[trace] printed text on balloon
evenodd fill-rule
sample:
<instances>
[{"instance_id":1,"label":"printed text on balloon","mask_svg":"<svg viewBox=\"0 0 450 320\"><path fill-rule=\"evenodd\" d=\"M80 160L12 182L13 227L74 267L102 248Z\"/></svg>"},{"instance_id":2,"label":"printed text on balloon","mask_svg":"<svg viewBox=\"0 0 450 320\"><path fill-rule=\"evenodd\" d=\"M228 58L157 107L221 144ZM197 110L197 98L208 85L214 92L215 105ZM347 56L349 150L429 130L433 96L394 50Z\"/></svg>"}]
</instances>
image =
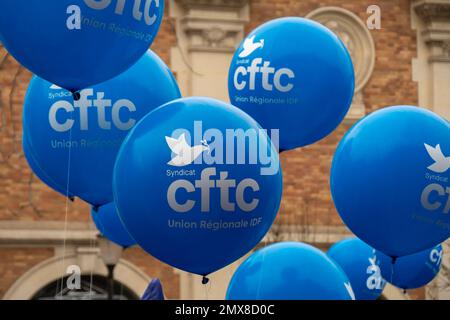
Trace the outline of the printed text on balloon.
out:
<instances>
[{"instance_id":1,"label":"printed text on balloon","mask_svg":"<svg viewBox=\"0 0 450 320\"><path fill-rule=\"evenodd\" d=\"M242 211L249 212L255 210L260 200L254 198L248 202L245 200L244 195L246 189L250 189L254 192L258 192L260 188L258 183L253 179L248 178L243 180L237 184L235 179L228 179L228 171L220 172L220 180L211 180L210 178L216 175L216 168L205 168L201 174L201 179L195 181L195 185L187 180L175 180L169 187L167 193L167 199L170 207L175 211L181 213L185 213L193 209L196 203L194 200L187 200L185 203L181 204L177 201L176 196L177 191L181 189L188 193L192 193L196 191L197 188L201 190L201 212L210 212L210 195L211 189L220 189L220 202L221 208L225 211L235 211L235 204L230 201L230 190L235 189L236 195L236 201L238 206Z\"/></svg>"},{"instance_id":2,"label":"printed text on balloon","mask_svg":"<svg viewBox=\"0 0 450 320\"><path fill-rule=\"evenodd\" d=\"M295 79L295 74L291 69L283 68L277 70L270 66L270 61L264 61L260 58L257 58L252 61L251 65L247 67L241 66L236 69L234 76L234 85L237 90L244 90L248 83L249 87L249 90L255 90L256 85L256 81L261 81L262 88L267 91L273 91L273 87L280 92L290 92L295 86L287 80ZM261 74L261 80L259 80L258 74ZM243 79L248 76L248 81Z\"/></svg>"},{"instance_id":3,"label":"printed text on balloon","mask_svg":"<svg viewBox=\"0 0 450 320\"><path fill-rule=\"evenodd\" d=\"M431 211L435 211L443 208L443 213L448 214L450 210L450 187L445 188L439 184L434 183L429 185L423 190L421 198L421 202L424 208ZM438 200L433 201L429 199L434 195L438 195L442 201ZM446 201L446 204L443 203Z\"/></svg>"},{"instance_id":4,"label":"printed text on balloon","mask_svg":"<svg viewBox=\"0 0 450 320\"><path fill-rule=\"evenodd\" d=\"M144 20L147 25L153 25L157 20L157 15L150 16L150 9L153 2L155 2L155 6L158 7L160 6L159 0L145 0L144 12L141 9L141 0L134 0L134 2L132 14L134 19L138 21L142 21L142 16L144 16ZM85 4L92 9L98 10L102 10L108 8L111 4L113 0L84 0ZM116 0L115 13L118 15L123 15L124 11L125 4L128 0Z\"/></svg>"},{"instance_id":5,"label":"printed text on balloon","mask_svg":"<svg viewBox=\"0 0 450 320\"><path fill-rule=\"evenodd\" d=\"M112 116L112 123L120 130L130 130L134 125L136 120L132 118L129 118L125 121L120 118L121 109L126 109L130 112L136 111L136 107L130 100L124 99L120 99L113 104L111 100L105 98L105 92L97 92L95 99L88 98L94 95L93 89L85 89L80 92L80 99L76 101L75 100L73 106L70 102L63 100L57 102L52 105L49 111L49 123L54 130L60 132L65 132L71 129L75 123L75 119L67 119L63 121L58 121L57 116L58 112L64 111L67 113L71 113L75 111L75 108L79 110L79 114L80 130L89 130L88 121L89 123L88 108L97 107L97 114L98 124L101 129L107 130L111 130L111 122L106 119L106 112L107 108L111 108Z\"/></svg>"}]
</instances>

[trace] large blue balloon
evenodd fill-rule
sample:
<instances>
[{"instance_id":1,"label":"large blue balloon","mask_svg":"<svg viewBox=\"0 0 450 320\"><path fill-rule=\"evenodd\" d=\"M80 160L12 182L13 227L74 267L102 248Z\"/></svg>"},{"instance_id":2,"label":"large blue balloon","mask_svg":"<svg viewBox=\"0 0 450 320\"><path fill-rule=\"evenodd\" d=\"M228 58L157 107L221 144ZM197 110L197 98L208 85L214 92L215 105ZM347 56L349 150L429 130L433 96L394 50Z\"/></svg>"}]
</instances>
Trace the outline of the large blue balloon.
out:
<instances>
[{"instance_id":1,"label":"large blue balloon","mask_svg":"<svg viewBox=\"0 0 450 320\"><path fill-rule=\"evenodd\" d=\"M54 182L61 186L69 186L70 193L77 196L93 205L99 206L112 201L112 176L114 163L122 141L134 124L150 111L167 102L180 97L179 89L170 71L160 58L150 51L126 72L111 80L81 92L81 99L74 102L70 93L37 77L32 78L25 100L23 119L24 135L28 140L31 151L37 164Z\"/></svg>"},{"instance_id":2,"label":"large blue balloon","mask_svg":"<svg viewBox=\"0 0 450 320\"><path fill-rule=\"evenodd\" d=\"M354 71L350 55L344 45L336 35L321 24L307 19L290 17L277 19L264 24L249 34L237 50L230 66L228 86L231 103L248 113L260 123L264 129L280 129L280 150L287 150L311 144L323 138L332 132L344 118L350 107L354 92Z\"/></svg>"},{"instance_id":3,"label":"large blue balloon","mask_svg":"<svg viewBox=\"0 0 450 320\"><path fill-rule=\"evenodd\" d=\"M382 276L390 283L402 289L414 289L422 287L426 285L434 279L439 272L443 257L443 253L442 244L435 247L415 254L402 257L394 261L389 257L380 252L376 252L379 259Z\"/></svg>"},{"instance_id":4,"label":"large blue balloon","mask_svg":"<svg viewBox=\"0 0 450 320\"><path fill-rule=\"evenodd\" d=\"M325 254L318 249L304 243L285 242L268 246L254 253L237 269L230 282L227 293L227 300L354 300L354 295L348 279L344 272Z\"/></svg>"},{"instance_id":5,"label":"large blue balloon","mask_svg":"<svg viewBox=\"0 0 450 320\"><path fill-rule=\"evenodd\" d=\"M119 245L126 248L132 246L136 244L136 242L127 231L122 223L118 214L114 203L110 203L100 207L98 210L91 209L91 215L94 222L97 228L103 236L114 242Z\"/></svg>"},{"instance_id":6,"label":"large blue balloon","mask_svg":"<svg viewBox=\"0 0 450 320\"><path fill-rule=\"evenodd\" d=\"M147 115L131 132L123 144L116 162L113 185L115 201L120 215L127 229L140 246L153 256L174 267L200 275L207 275L235 261L256 246L272 225L279 207L282 193L282 178L277 151L266 134L250 116L230 105L210 98L186 98L169 103Z\"/></svg>"},{"instance_id":7,"label":"large blue balloon","mask_svg":"<svg viewBox=\"0 0 450 320\"><path fill-rule=\"evenodd\" d=\"M336 151L331 170L331 190L336 207L342 219L359 238L374 248L392 257L399 257L419 252L443 242L450 236L450 157L450 129L449 122L431 112L421 108L408 106L399 106L380 110L368 116L356 124L343 138Z\"/></svg>"},{"instance_id":8,"label":"large blue balloon","mask_svg":"<svg viewBox=\"0 0 450 320\"><path fill-rule=\"evenodd\" d=\"M35 175L43 182L54 190L65 196L71 197L72 195L68 193L67 186L65 187L59 185L50 178L42 169L36 161L29 146L26 136L24 136L22 143L24 155L27 162Z\"/></svg>"},{"instance_id":9,"label":"large blue balloon","mask_svg":"<svg viewBox=\"0 0 450 320\"><path fill-rule=\"evenodd\" d=\"M369 246L358 238L349 238L341 241L333 245L328 252L328 256L340 266L345 272L349 279L357 300L377 300L381 295L386 283L381 274L378 258L374 249Z\"/></svg>"},{"instance_id":10,"label":"large blue balloon","mask_svg":"<svg viewBox=\"0 0 450 320\"><path fill-rule=\"evenodd\" d=\"M3 43L10 53L23 65L39 76L66 89L76 90L85 88L113 78L133 65L146 51L153 41L161 23L164 11L164 0L137 0L133 1L113 0L3 0L0 3L0 31Z\"/></svg>"}]
</instances>

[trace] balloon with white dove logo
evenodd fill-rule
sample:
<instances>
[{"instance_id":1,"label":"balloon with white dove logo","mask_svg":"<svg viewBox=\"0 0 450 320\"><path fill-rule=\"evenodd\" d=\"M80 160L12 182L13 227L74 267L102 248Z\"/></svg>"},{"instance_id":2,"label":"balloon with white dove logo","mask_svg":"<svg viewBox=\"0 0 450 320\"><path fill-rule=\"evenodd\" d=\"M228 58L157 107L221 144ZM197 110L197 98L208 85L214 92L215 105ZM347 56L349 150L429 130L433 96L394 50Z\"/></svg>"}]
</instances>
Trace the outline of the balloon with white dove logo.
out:
<instances>
[{"instance_id":1,"label":"balloon with white dove logo","mask_svg":"<svg viewBox=\"0 0 450 320\"><path fill-rule=\"evenodd\" d=\"M155 110L142 119L130 133L121 148L115 165L113 186L115 202L120 216L126 228L141 247L156 258L178 269L205 276L237 260L256 246L271 227L279 208L282 190L282 179L278 153L265 131L249 116L237 108L214 99L206 98L186 98L173 101Z\"/></svg>"},{"instance_id":2,"label":"balloon with white dove logo","mask_svg":"<svg viewBox=\"0 0 450 320\"><path fill-rule=\"evenodd\" d=\"M345 223L359 238L377 250L391 257L396 258L416 253L439 244L446 240L450 235L450 126L448 121L426 109L410 106L397 106L382 109L367 116L352 127L339 144L334 157L331 172L331 190L337 210Z\"/></svg>"},{"instance_id":3,"label":"balloon with white dove logo","mask_svg":"<svg viewBox=\"0 0 450 320\"><path fill-rule=\"evenodd\" d=\"M161 24L164 12L164 0L139 0L129 1L117 0L113 1L85 0L2 0L0 4L0 28L1 40L8 51L23 65L41 78L71 91L77 91L108 80L127 70L143 56L154 40Z\"/></svg>"},{"instance_id":4,"label":"balloon with white dove logo","mask_svg":"<svg viewBox=\"0 0 450 320\"><path fill-rule=\"evenodd\" d=\"M333 245L329 250L327 254L333 261L343 269L349 279L357 300L377 300L381 295L386 283L382 276L379 259L375 250L358 238L349 238L341 241Z\"/></svg>"},{"instance_id":5,"label":"balloon with white dove logo","mask_svg":"<svg viewBox=\"0 0 450 320\"><path fill-rule=\"evenodd\" d=\"M180 97L179 88L171 72L162 60L153 51L148 51L134 66L119 76L111 80L81 91L79 100L75 101L69 92L36 76L31 80L25 100L23 114L23 133L24 139L37 167L55 183L49 183L50 187L60 186L70 194L80 198L94 206L100 206L112 202L112 176L114 163L121 144L132 127L149 112L163 104Z\"/></svg>"},{"instance_id":6,"label":"balloon with white dove logo","mask_svg":"<svg viewBox=\"0 0 450 320\"><path fill-rule=\"evenodd\" d=\"M255 252L242 263L234 274L229 284L226 296L227 300L355 300L355 295L350 282L343 270L324 253L318 249L308 244L291 242L282 242L267 246Z\"/></svg>"},{"instance_id":7,"label":"balloon with white dove logo","mask_svg":"<svg viewBox=\"0 0 450 320\"><path fill-rule=\"evenodd\" d=\"M397 287L405 290L412 289L416 289L424 286L431 282L438 274L440 270L444 256L442 245L438 245L430 249L426 250L410 255L399 258L394 261L391 258L380 252L377 252L377 257L379 258L381 273L384 278L387 281Z\"/></svg>"},{"instance_id":8,"label":"balloon with white dove logo","mask_svg":"<svg viewBox=\"0 0 450 320\"><path fill-rule=\"evenodd\" d=\"M265 129L276 129L280 131L280 150L284 151L308 145L320 140L329 134L341 123L349 109L353 99L355 81L353 65L350 55L342 41L330 30L317 22L302 18L288 17L273 20L261 25L249 34L236 51L230 66L228 80L228 90L231 103L251 115Z\"/></svg>"}]
</instances>

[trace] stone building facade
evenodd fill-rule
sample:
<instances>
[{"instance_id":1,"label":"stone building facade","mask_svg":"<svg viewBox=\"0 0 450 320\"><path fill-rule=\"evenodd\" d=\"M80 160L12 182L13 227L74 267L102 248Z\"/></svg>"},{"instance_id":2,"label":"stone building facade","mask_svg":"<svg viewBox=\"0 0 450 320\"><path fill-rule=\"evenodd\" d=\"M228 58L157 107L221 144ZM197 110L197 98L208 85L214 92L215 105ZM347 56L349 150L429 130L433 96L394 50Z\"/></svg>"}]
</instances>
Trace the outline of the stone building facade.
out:
<instances>
[{"instance_id":1,"label":"stone building facade","mask_svg":"<svg viewBox=\"0 0 450 320\"><path fill-rule=\"evenodd\" d=\"M307 17L325 24L339 35L350 51L355 65L357 85L351 110L344 122L333 134L312 146L284 153L282 159L284 182L283 203L276 222L264 242L292 240L309 242L324 249L350 234L333 207L328 181L332 157L338 142L356 120L369 113L386 106L402 104L419 105L434 111L450 120L450 0L364 0L358 1L334 0L166 0L166 15L159 34L152 47L166 62L174 72L184 96L196 95L213 97L228 101L227 86L228 67L235 49L246 34L259 25L274 18L285 16ZM70 202L43 184L29 169L22 152L21 114L24 97L31 74L21 66L0 45L0 297L7 299L30 299L50 284L56 282L64 276L68 265L79 265L84 276L106 276L106 269L100 258L96 238L97 231L91 222L88 206L80 201ZM166 295L170 299L186 299L223 298L227 283L239 262L213 275L209 286L202 286L199 278L171 268L161 263L137 248L124 250L122 258L115 271L116 281L139 296L151 278L161 278ZM450 299L447 272L425 289L404 293L392 287L387 288L384 297L388 299ZM381 28L368 28L368 20L378 9L381 15ZM450 265L448 255L444 263Z\"/></svg>"}]
</instances>

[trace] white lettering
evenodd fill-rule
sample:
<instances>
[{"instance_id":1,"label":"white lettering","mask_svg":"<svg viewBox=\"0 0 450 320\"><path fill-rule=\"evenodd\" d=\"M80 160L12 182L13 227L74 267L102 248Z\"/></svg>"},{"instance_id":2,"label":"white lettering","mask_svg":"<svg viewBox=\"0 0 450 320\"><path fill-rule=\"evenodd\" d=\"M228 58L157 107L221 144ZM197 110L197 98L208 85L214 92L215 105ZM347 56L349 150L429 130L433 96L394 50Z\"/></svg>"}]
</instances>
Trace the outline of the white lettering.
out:
<instances>
[{"instance_id":1,"label":"white lettering","mask_svg":"<svg viewBox=\"0 0 450 320\"><path fill-rule=\"evenodd\" d=\"M426 209L431 211L435 211L441 208L444 204L441 202L437 200L433 202L430 202L430 195L433 193L437 193L438 196L442 198L443 197L447 194L448 196L443 212L447 214L450 210L450 187L445 188L438 184L429 184L423 191L421 196L421 200L422 206Z\"/></svg>"},{"instance_id":2,"label":"white lettering","mask_svg":"<svg viewBox=\"0 0 450 320\"><path fill-rule=\"evenodd\" d=\"M261 87L266 91L273 91L274 87L278 91L285 93L290 91L295 87L291 80L295 78L294 72L290 69L286 68L282 68L278 70L270 66L270 61L264 61L260 58L255 58L247 68L240 66L236 69L234 76L234 85L236 89L240 91L245 89L248 84L248 89L252 91L256 90L257 86L257 83L261 82Z\"/></svg>"},{"instance_id":3,"label":"white lettering","mask_svg":"<svg viewBox=\"0 0 450 320\"><path fill-rule=\"evenodd\" d=\"M66 25L69 30L80 30L81 28L81 10L79 6L75 5L69 5L67 9L66 13L70 15L67 19L66 21Z\"/></svg>"},{"instance_id":4,"label":"white lettering","mask_svg":"<svg viewBox=\"0 0 450 320\"><path fill-rule=\"evenodd\" d=\"M144 16L144 20L147 25L153 25L157 21L157 17L156 13L150 16L150 11L151 5L154 1L156 9L160 7L160 0L145 0L144 11L141 10L142 4L142 0L134 0L131 14L136 21L142 21L142 16ZM103 10L107 8L111 4L112 0L84 0L85 4L92 9L97 10ZM125 7L126 0L117 0L114 13L118 15L123 15Z\"/></svg>"},{"instance_id":5,"label":"white lettering","mask_svg":"<svg viewBox=\"0 0 450 320\"><path fill-rule=\"evenodd\" d=\"M109 99L105 99L105 92L97 92L95 99L93 89L85 89L80 92L80 99L76 101L75 100L73 105L67 101L63 100L54 103L49 110L49 123L54 130L60 132L65 132L71 129L76 121L73 118L73 112L78 109L79 117L79 128L83 131L89 130L89 112L90 108L95 107L97 111L97 121L100 128L104 130L111 130L111 122L107 120L107 110L111 110L111 114L112 122L117 129L125 131L129 130L135 125L136 121L135 119L130 117L125 122L121 117L121 110L126 109L128 113L132 113L136 111L136 107L130 100L124 99L120 99L112 105L112 101ZM68 115L68 119L62 121L61 118L57 119L57 115L60 110L64 110Z\"/></svg>"},{"instance_id":6,"label":"white lettering","mask_svg":"<svg viewBox=\"0 0 450 320\"><path fill-rule=\"evenodd\" d=\"M178 190L183 189L189 194L194 193L196 189L200 189L200 194L201 212L210 212L210 201L212 189L219 189L221 208L225 211L233 212L235 208L235 204L230 201L230 192L235 189L235 198L238 206L242 211L249 212L255 210L260 201L253 196L247 203L244 196L246 189L251 189L254 193L260 190L258 183L253 179L248 178L243 180L237 184L236 180L232 179L228 179L228 172L220 172L220 179L216 181L212 179L216 174L216 168L207 168L202 171L200 180L195 180L195 186L187 180L175 180L169 187L167 193L167 199L170 207L175 211L181 213L185 213L193 209L197 201L191 198L187 200L182 204L179 203L176 196Z\"/></svg>"}]
</instances>

